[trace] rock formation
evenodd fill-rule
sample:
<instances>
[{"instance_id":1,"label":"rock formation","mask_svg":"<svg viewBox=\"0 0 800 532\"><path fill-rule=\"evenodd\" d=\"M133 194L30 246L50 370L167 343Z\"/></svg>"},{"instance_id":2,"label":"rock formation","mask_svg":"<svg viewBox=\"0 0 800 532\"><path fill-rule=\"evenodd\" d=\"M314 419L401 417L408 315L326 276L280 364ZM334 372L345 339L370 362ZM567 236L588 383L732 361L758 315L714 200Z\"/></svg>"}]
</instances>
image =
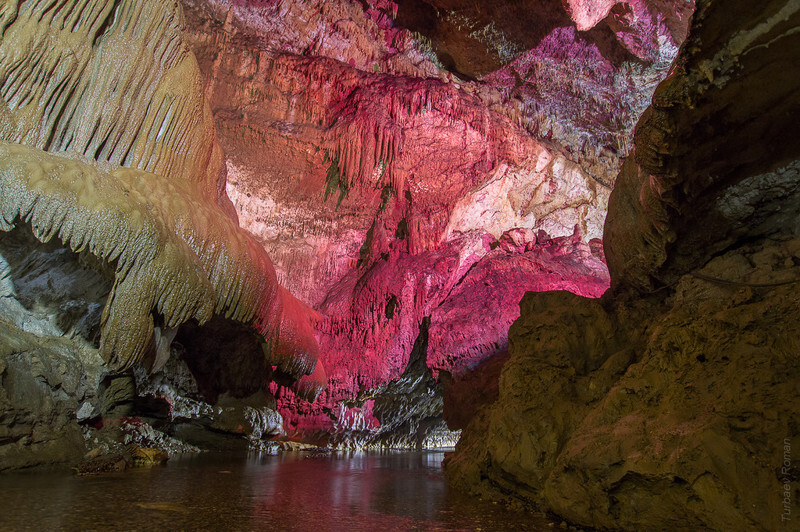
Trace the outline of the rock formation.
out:
<instances>
[{"instance_id":1,"label":"rock formation","mask_svg":"<svg viewBox=\"0 0 800 532\"><path fill-rule=\"evenodd\" d=\"M796 0L572 0L472 2L461 0L265 0L32 0L0 3L0 470L77 461L92 447L85 472L113 468L133 449L259 448L276 433L349 447L420 447L451 444L464 431L446 470L455 485L483 496L522 499L585 526L631 529L777 529L800 501L798 465L790 450L799 448L797 372L800 261L798 99L800 6Z\"/></svg>"},{"instance_id":2,"label":"rock formation","mask_svg":"<svg viewBox=\"0 0 800 532\"><path fill-rule=\"evenodd\" d=\"M786 0L763 3L699 1L691 28L671 76L658 87L651 107L637 124L634 156L627 161L610 199L604 242L613 289L597 301L562 292L525 294L520 317L509 331L509 359L500 373L496 402L485 406L472 418L446 468L455 485L489 496L520 498L556 512L576 524L633 530L654 529L776 530L787 524L798 499L797 462L788 451L800 444L796 322L800 317L796 289L800 278L797 222L797 169L800 147L792 131L797 113L800 4Z\"/></svg>"},{"instance_id":3,"label":"rock formation","mask_svg":"<svg viewBox=\"0 0 800 532\"><path fill-rule=\"evenodd\" d=\"M91 264L112 279L99 324L99 351L111 370L119 371L139 362L158 370L168 358L175 327L192 319L201 325L215 315L247 325L262 338L263 357L294 378L313 373L317 376L297 390L312 396L325 386L321 366L316 368L317 346L305 307L278 285L274 269L262 247L238 225L226 194L223 163L195 58L184 43L182 10L177 3L84 1L5 3L0 46L1 112L0 179L0 230L10 231L17 225L26 225L43 244L56 237L74 253L86 252L95 259ZM8 373L6 425L22 433L5 436L2 453L14 455L34 449L24 431L40 434L43 427L55 423L16 403L25 388L14 385L12 362L26 351L11 331L4 335L4 373ZM42 347L56 361L66 352L93 348L79 341L72 348L56 341L59 348ZM73 408L86 392L96 391L97 380L67 391ZM7 302L17 327L31 321L24 309ZM5 260L5 278L18 279L26 269ZM53 374L88 373L77 367ZM70 331L36 330L46 336ZM13 284L2 296L14 297ZM45 371L43 384L52 380ZM30 344L30 335L19 333Z\"/></svg>"},{"instance_id":4,"label":"rock formation","mask_svg":"<svg viewBox=\"0 0 800 532\"><path fill-rule=\"evenodd\" d=\"M164 3L65 0L8 3L2 12L0 51L0 188L3 237L0 252L8 264L3 319L39 337L68 336L98 364L80 400L70 402L86 439L119 429L141 437L152 429L200 445L202 430L248 415L254 441L275 430L270 408L279 409L286 433L297 438L325 437L343 445L416 446L455 441L442 425L442 389L481 381L485 398L499 393L492 379L473 378L480 367L498 368L508 352L508 327L519 315L518 302L526 291L566 290L594 299L610 286L602 242L605 213L618 170L631 145L632 128L685 37L692 1L558 2L498 2L482 11L473 2L309 1L184 0ZM45 285L55 295L39 300ZM22 236L28 226L38 241ZM236 412L222 415L237 400Z\"/></svg>"},{"instance_id":5,"label":"rock formation","mask_svg":"<svg viewBox=\"0 0 800 532\"><path fill-rule=\"evenodd\" d=\"M518 315L517 301L526 290L566 289L597 298L607 287L600 242L607 200L634 124L676 52L693 4L683 2L675 11L653 4L636 4L635 24L616 34L604 20L598 33L582 34L561 5L528 7L545 21L543 9L559 13L533 41L521 43L523 55L506 58L480 80L468 81L442 68L444 50L406 16L414 3L368 2L366 11L348 1L296 3L278 1L261 4L194 0L184 2L191 46L198 60L227 161L228 190L243 226L254 234L273 259L280 282L320 312L317 327L330 388L311 406L274 387L289 431L346 431L373 423L372 398L406 371L423 319L430 318L427 364L435 377L441 371L458 374L507 348L507 327ZM641 38L637 55L628 51L634 34ZM478 56L466 54L474 65Z\"/></svg>"},{"instance_id":6,"label":"rock formation","mask_svg":"<svg viewBox=\"0 0 800 532\"><path fill-rule=\"evenodd\" d=\"M785 27L796 21L796 4L776 2L754 13L740 7L741 26L732 27L718 18L719 4L711 3L694 17L703 30L695 31L685 45L674 75L655 92L652 105L637 126L636 155L625 166L611 211L617 213L607 221L605 233L607 254L614 267L615 288L649 291L674 283L679 275L703 264L711 257L742 241L777 234L792 234L796 229L798 170L795 156L800 149L790 118L796 114L800 105L794 96L796 63L793 53L794 33Z\"/></svg>"}]
</instances>

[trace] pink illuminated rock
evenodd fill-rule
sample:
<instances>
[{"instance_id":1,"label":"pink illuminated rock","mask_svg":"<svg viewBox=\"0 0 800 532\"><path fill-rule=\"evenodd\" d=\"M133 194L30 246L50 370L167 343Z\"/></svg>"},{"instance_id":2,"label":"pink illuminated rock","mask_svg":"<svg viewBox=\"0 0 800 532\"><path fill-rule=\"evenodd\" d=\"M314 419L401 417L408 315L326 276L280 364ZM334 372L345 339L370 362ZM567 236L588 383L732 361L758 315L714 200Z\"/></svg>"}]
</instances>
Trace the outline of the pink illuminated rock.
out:
<instances>
[{"instance_id":1,"label":"pink illuminated rock","mask_svg":"<svg viewBox=\"0 0 800 532\"><path fill-rule=\"evenodd\" d=\"M330 385L314 404L299 400L289 389L280 389L279 405L289 431L357 430L344 419L369 419L365 400L405 372L423 320L430 318L427 368L459 373L506 347L508 326L519 314L518 302L526 291L562 289L598 298L609 285L598 239L620 158L627 153L629 133L676 48L669 26L635 22L657 20L664 8L640 1L635 21L618 15L619 34L609 29L614 5L587 7L602 30L579 31L558 1L535 8L540 22L532 49L519 49L479 82L462 82L438 68L419 50L412 34L395 26L406 7L385 1L366 2L364 10L347 1L297 3L278 1L268 3L185 0L191 37L218 126L219 141L227 153L228 189L242 224L255 235L272 257L279 281L320 313L317 321L320 361ZM296 391L318 390L322 369L294 385Z\"/></svg>"},{"instance_id":2,"label":"pink illuminated rock","mask_svg":"<svg viewBox=\"0 0 800 532\"><path fill-rule=\"evenodd\" d=\"M147 361L153 369L163 366L174 332L203 388L242 392L269 385L292 435L304 436L316 431L368 433L404 423L414 415L436 418L441 401L438 373L459 379L477 365L502 366L490 358L506 351L509 325L519 316L519 302L527 291L565 290L597 299L609 285L600 238L617 170L629 151L631 131L682 42L693 0L499 0L491 2L464 0L304 0L193 0L122 2L66 1L67 9L42 0L16 3L0 15L3 118L0 128L4 140L59 154L58 172L49 154L41 172L49 186L97 171L98 182L126 185L108 198L127 234L153 236L156 261L139 252L128 252L148 273L123 285L121 260L110 300L131 303L101 317L106 340L114 330L136 330L136 352L120 342L118 351ZM50 209L55 193L39 183L26 154L13 164L1 156L8 182L23 175L33 179L0 226L8 230L19 214L40 235L54 236L62 211L83 206L103 187L69 185ZM96 220L108 212L104 203L79 222L103 232L111 264L117 230ZM265 344L243 329L217 321L238 320L270 340ZM163 210L145 232L135 224ZM141 357L154 332L158 350ZM97 248L95 241L77 240L72 248ZM210 363L207 354L228 360L227 365ZM114 178L112 165L128 168ZM82 162L62 156L71 150ZM132 196L128 181L142 192ZM208 206L192 203L198 194Z\"/></svg>"},{"instance_id":3,"label":"pink illuminated rock","mask_svg":"<svg viewBox=\"0 0 800 532\"><path fill-rule=\"evenodd\" d=\"M502 235L498 241L497 246L502 250L508 253L522 253L534 249L537 239L535 232L529 228L516 228L507 231Z\"/></svg>"},{"instance_id":4,"label":"pink illuminated rock","mask_svg":"<svg viewBox=\"0 0 800 532\"><path fill-rule=\"evenodd\" d=\"M314 405L302 406L290 394L279 401L280 410L290 429L308 433L317 430L336 430L342 421L323 412L341 411L341 403L367 390L382 387L400 376L409 361L408 355L417 338L418 326L425 316L430 316L429 339L426 364L437 373L442 370L456 375L505 349L509 325L519 316L519 301L526 291L567 290L590 297L599 297L609 286L608 276L604 264L581 239L580 235L551 239L539 246L531 240L524 244L528 251L486 250L483 235L472 234L433 251L411 256L401 254L379 261L361 276L351 275L334 288L320 309L325 318L321 326L321 362L328 368L329 388ZM530 229L510 232L522 238L533 237ZM355 406L356 412L362 412L363 406Z\"/></svg>"},{"instance_id":5,"label":"pink illuminated rock","mask_svg":"<svg viewBox=\"0 0 800 532\"><path fill-rule=\"evenodd\" d=\"M502 240L498 247L476 264L451 292L446 301L436 308L431 317L428 363L430 367L458 374L464 370L507 348L508 328L519 316L519 302L527 291L565 290L588 297L599 297L609 288L609 279L604 262L592 253L588 245L579 240L568 237L555 239L541 245L526 239L532 237L530 230L516 230L508 234L506 242L513 241L514 236L525 245L503 250Z\"/></svg>"},{"instance_id":6,"label":"pink illuminated rock","mask_svg":"<svg viewBox=\"0 0 800 532\"><path fill-rule=\"evenodd\" d=\"M585 31L591 29L599 22L606 17L613 6L621 2L617 0L566 0L567 8L570 15L576 26L579 31Z\"/></svg>"}]
</instances>

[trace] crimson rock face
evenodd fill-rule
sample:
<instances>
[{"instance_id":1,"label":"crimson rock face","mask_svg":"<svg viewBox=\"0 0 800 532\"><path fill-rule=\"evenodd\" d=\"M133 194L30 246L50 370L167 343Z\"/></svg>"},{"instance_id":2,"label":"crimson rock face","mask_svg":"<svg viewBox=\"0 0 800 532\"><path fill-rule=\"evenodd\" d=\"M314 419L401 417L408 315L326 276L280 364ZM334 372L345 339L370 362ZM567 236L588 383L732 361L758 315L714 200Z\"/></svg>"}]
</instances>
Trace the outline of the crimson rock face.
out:
<instances>
[{"instance_id":1,"label":"crimson rock face","mask_svg":"<svg viewBox=\"0 0 800 532\"><path fill-rule=\"evenodd\" d=\"M259 238L274 261L280 281L320 313L316 325L329 387L317 402L307 405L284 393L282 403L287 426L308 430L370 425L371 406L363 400L405 372L423 319L430 318L425 357L432 376L444 371L457 374L506 349L508 327L519 314L518 301L527 290L566 290L598 298L609 285L600 243L608 197L633 126L684 37L692 5L633 1L613 6L552 2L525 5L526 17L538 18L535 37L520 30L512 8L501 3L481 14L458 2L430 3L440 10L439 32L427 41L421 25L430 12L422 2L369 2L366 11L348 1L299 4L279 1L258 3L186 0L187 27L206 85L227 162L228 190L242 224ZM472 43L482 27L484 41L496 45L490 59ZM440 59L449 52L458 67L455 75L441 68ZM481 80L461 81L466 63L484 70L469 72ZM357 405L350 415L342 400Z\"/></svg>"}]
</instances>

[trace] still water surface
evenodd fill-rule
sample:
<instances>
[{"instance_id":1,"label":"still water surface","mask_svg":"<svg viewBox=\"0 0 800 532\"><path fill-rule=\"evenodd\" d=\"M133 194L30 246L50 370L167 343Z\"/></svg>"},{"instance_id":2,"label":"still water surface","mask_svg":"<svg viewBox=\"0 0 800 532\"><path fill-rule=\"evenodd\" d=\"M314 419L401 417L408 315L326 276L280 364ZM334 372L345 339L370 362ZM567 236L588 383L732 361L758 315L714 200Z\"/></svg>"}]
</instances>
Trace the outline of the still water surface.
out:
<instances>
[{"instance_id":1,"label":"still water surface","mask_svg":"<svg viewBox=\"0 0 800 532\"><path fill-rule=\"evenodd\" d=\"M534 530L552 530L552 524L539 515L512 511L504 507L452 492L444 479L441 464L443 452L374 454L337 454L314 457L292 454L241 457L213 454L174 458L164 466L91 477L77 477L62 473L0 475L0 530L203 530L336 531L477 530L491 531Z\"/></svg>"}]
</instances>

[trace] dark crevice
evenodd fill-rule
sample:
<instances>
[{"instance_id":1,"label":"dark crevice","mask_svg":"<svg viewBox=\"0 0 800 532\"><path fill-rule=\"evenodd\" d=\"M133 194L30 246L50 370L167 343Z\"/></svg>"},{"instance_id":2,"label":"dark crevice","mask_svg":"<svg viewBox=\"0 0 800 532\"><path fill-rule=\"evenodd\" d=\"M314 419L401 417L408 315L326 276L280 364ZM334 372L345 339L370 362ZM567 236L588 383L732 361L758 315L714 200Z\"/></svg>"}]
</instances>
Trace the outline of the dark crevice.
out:
<instances>
[{"instance_id":1,"label":"dark crevice","mask_svg":"<svg viewBox=\"0 0 800 532\"><path fill-rule=\"evenodd\" d=\"M263 340L248 327L237 322L216 315L208 322L201 326L194 320L181 325L174 340L184 348L181 356L196 379L199 391L210 404L215 404L220 395L227 394L236 398L244 398L262 390L265 385L273 380L272 366L267 362L262 346Z\"/></svg>"},{"instance_id":2,"label":"dark crevice","mask_svg":"<svg viewBox=\"0 0 800 532\"><path fill-rule=\"evenodd\" d=\"M114 5L109 14L101 24L98 29L93 38L92 43L92 47L95 48L97 47L101 39L108 31L115 21L118 13L119 5L119 0L115 0Z\"/></svg>"},{"instance_id":3,"label":"dark crevice","mask_svg":"<svg viewBox=\"0 0 800 532\"><path fill-rule=\"evenodd\" d=\"M41 22L48 14L48 13L52 12L52 21L56 18L67 3L66 1L54 1L48 7L41 11L39 15L38 22ZM20 12L22 6L20 4Z\"/></svg>"}]
</instances>

